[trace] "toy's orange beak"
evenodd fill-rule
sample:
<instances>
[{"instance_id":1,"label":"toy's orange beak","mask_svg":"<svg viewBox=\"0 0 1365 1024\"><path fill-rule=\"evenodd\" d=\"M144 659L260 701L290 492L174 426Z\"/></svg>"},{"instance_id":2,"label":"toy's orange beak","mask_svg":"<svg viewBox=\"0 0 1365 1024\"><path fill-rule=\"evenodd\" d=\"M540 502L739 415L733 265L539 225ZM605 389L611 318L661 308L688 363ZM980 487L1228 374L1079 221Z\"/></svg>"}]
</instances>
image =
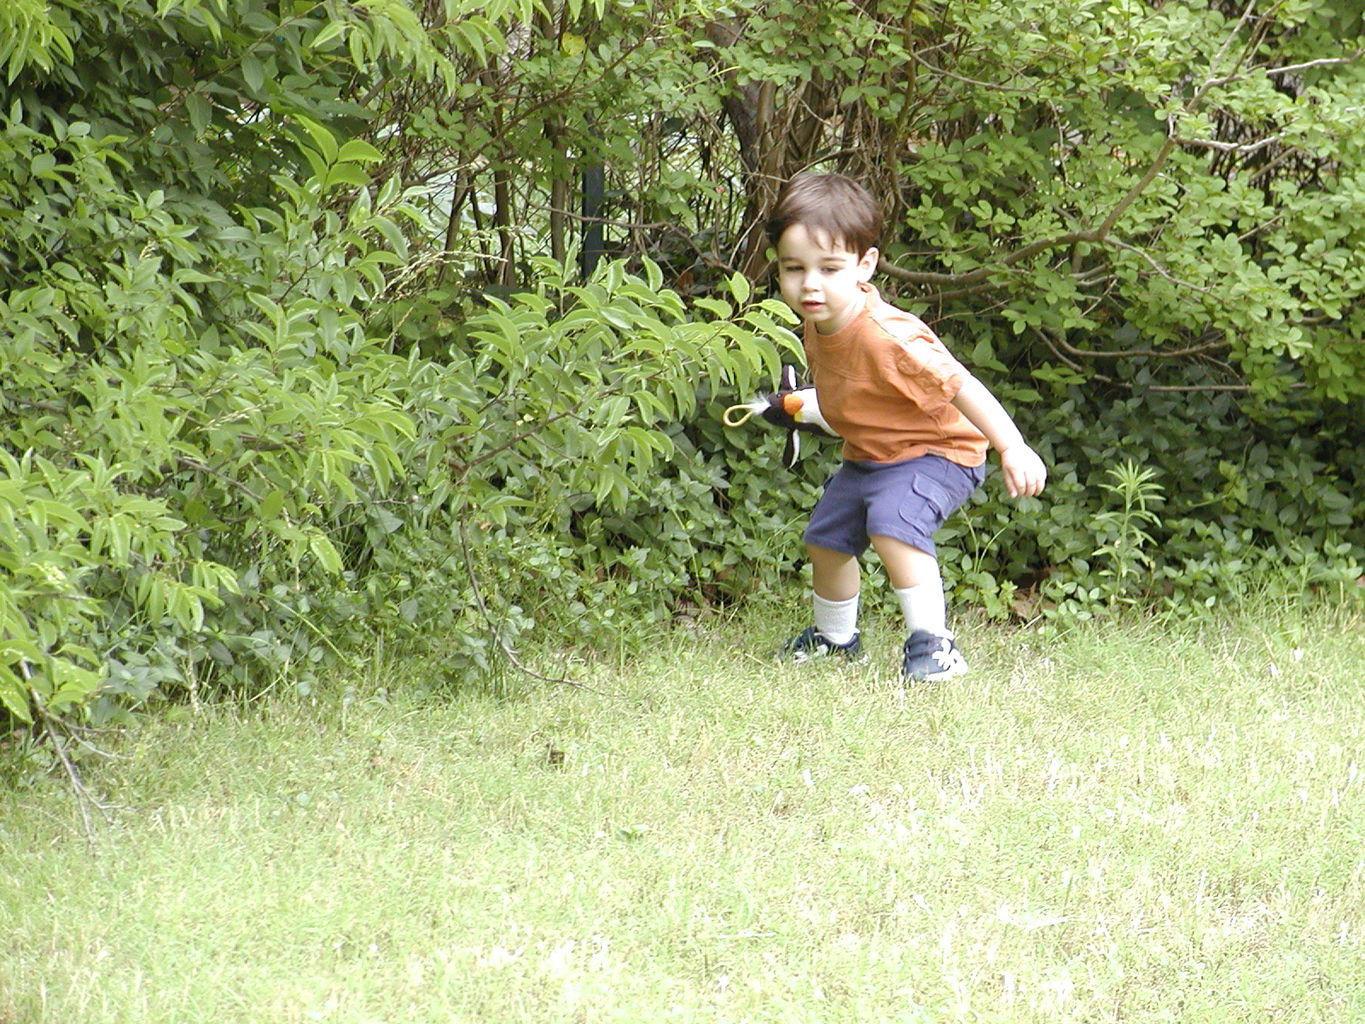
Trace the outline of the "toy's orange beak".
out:
<instances>
[{"instance_id":1,"label":"toy's orange beak","mask_svg":"<svg viewBox=\"0 0 1365 1024\"><path fill-rule=\"evenodd\" d=\"M795 418L804 405L803 399L797 394L793 392L787 394L782 397L782 406L787 415Z\"/></svg>"}]
</instances>

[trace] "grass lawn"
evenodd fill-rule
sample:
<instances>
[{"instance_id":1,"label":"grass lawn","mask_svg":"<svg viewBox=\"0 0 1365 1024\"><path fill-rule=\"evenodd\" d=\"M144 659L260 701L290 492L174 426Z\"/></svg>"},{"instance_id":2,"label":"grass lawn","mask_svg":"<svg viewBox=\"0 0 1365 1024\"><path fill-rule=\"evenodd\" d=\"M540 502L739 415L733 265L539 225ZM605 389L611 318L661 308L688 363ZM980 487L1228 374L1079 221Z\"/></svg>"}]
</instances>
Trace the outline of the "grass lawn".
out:
<instances>
[{"instance_id":1,"label":"grass lawn","mask_svg":"<svg viewBox=\"0 0 1365 1024\"><path fill-rule=\"evenodd\" d=\"M417 665L384 665L308 700L278 696L140 725L116 741L117 758L87 767L87 780L113 809L92 847L62 781L0 786L0 1024L212 1024L514 1022L1239 1022L1365 1022L1365 621L1353 613L1277 610L1205 627L1091 624L1054 638L989 626L962 630L972 675L939 687L900 688L893 627L873 622L868 664L779 665L767 657L786 631L771 614L662 637L644 656L576 667L573 675L599 692L536 684L512 694L436 694Z\"/></svg>"}]
</instances>

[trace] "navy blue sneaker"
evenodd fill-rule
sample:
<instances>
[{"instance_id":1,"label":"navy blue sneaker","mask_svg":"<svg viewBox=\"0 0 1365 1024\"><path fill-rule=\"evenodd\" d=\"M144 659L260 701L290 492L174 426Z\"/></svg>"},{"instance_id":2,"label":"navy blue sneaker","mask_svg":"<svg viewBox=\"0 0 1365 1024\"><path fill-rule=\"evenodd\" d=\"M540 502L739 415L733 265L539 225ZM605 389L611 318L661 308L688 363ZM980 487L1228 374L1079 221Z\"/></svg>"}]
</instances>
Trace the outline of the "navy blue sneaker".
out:
<instances>
[{"instance_id":1,"label":"navy blue sneaker","mask_svg":"<svg viewBox=\"0 0 1365 1024\"><path fill-rule=\"evenodd\" d=\"M856 632L851 640L844 644L837 644L830 640L812 626L786 643L779 653L779 657L798 662L803 662L814 658L832 655L838 655L851 659L858 657L861 652L860 632Z\"/></svg>"},{"instance_id":2,"label":"navy blue sneaker","mask_svg":"<svg viewBox=\"0 0 1365 1024\"><path fill-rule=\"evenodd\" d=\"M909 682L933 682L945 680L964 674L969 669L966 662L951 636L942 636L924 631L916 631L905 642L902 678Z\"/></svg>"}]
</instances>

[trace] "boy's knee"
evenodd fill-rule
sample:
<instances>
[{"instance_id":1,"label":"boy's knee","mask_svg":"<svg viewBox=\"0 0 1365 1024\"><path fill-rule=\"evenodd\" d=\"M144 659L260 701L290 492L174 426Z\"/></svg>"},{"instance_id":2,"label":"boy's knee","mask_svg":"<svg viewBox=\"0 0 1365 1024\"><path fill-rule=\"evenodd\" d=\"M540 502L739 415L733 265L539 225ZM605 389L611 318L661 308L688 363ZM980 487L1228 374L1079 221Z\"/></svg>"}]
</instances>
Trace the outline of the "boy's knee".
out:
<instances>
[{"instance_id":1,"label":"boy's knee","mask_svg":"<svg viewBox=\"0 0 1365 1024\"><path fill-rule=\"evenodd\" d=\"M873 535L872 543L893 586L897 589L935 581L939 578L938 562L935 555L901 539L880 535Z\"/></svg>"},{"instance_id":2,"label":"boy's knee","mask_svg":"<svg viewBox=\"0 0 1365 1024\"><path fill-rule=\"evenodd\" d=\"M880 534L870 535L870 540L875 550L880 554L885 550L898 553L902 553L910 557L919 557L937 560L934 552L919 544L901 538Z\"/></svg>"},{"instance_id":3,"label":"boy's knee","mask_svg":"<svg viewBox=\"0 0 1365 1024\"><path fill-rule=\"evenodd\" d=\"M806 548L808 559L813 563L831 566L835 566L856 560L856 556L849 553L815 544L807 543Z\"/></svg>"}]
</instances>

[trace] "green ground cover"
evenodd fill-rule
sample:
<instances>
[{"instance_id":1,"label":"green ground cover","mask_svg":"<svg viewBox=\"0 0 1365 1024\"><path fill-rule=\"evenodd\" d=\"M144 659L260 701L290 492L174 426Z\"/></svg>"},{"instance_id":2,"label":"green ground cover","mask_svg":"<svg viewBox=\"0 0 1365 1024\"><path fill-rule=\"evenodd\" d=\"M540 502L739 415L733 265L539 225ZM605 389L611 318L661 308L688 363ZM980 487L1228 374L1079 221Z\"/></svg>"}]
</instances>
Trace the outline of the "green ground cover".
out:
<instances>
[{"instance_id":1,"label":"green ground cover","mask_svg":"<svg viewBox=\"0 0 1365 1024\"><path fill-rule=\"evenodd\" d=\"M134 727L86 779L112 809L92 846L62 781L4 785L0 801L0 1023L570 1022L1365 1021L1365 624L1357 613L1278 610L1203 627L1093 623L1055 637L985 626L963 631L973 674L945 686L904 690L896 683L892 628L874 628L868 665L777 666L765 656L785 631L771 614L663 636L646 655L578 666L573 674L598 692L538 684L512 693L442 694L417 664L385 664L306 699L282 693L244 705L210 707Z\"/></svg>"}]
</instances>

